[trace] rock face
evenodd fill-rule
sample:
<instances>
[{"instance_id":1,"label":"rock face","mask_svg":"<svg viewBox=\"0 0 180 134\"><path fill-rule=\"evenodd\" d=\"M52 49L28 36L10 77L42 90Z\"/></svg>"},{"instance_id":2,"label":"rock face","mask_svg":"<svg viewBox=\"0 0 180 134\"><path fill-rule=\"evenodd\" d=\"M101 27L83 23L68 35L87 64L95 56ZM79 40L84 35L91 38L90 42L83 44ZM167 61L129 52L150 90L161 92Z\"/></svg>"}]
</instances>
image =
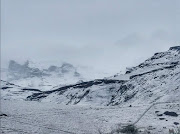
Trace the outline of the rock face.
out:
<instances>
[{"instance_id":1,"label":"rock face","mask_svg":"<svg viewBox=\"0 0 180 134\"><path fill-rule=\"evenodd\" d=\"M49 76L47 75L49 74L45 73L37 68L31 68L27 65L29 65L29 61L27 61L23 64L25 65L21 65L16 62L13 60L12 59L9 63L9 67L8 68L9 74L10 74L12 79L21 79L31 77L36 77Z\"/></svg>"},{"instance_id":2,"label":"rock face","mask_svg":"<svg viewBox=\"0 0 180 134\"><path fill-rule=\"evenodd\" d=\"M2 79L10 82L15 83L21 86L35 88L40 88L46 90L63 83L64 85L66 82L69 84L70 83L74 83L78 81L84 79L74 66L68 63L64 63L60 66L61 67L52 65L47 68L44 68L40 69L31 65L33 63L31 63L28 61L27 60L24 64L20 64L13 60L10 60L8 70L5 76L9 76L7 78L3 78L2 76ZM67 81L69 81L69 83L68 83Z\"/></svg>"},{"instance_id":3,"label":"rock face","mask_svg":"<svg viewBox=\"0 0 180 134\"><path fill-rule=\"evenodd\" d=\"M68 72L73 72L74 74L79 73L75 70L77 69L72 65L68 63L63 63L61 67L53 66L53 65L51 66L47 69L45 69L41 70L37 68L33 68L29 67L29 61L27 61L22 65L17 63L17 62L13 60L12 59L9 63L8 71L12 74L15 75L13 74L17 74L21 75L17 78L33 77L40 77L50 75L52 75L49 73L53 72L61 74L70 73Z\"/></svg>"},{"instance_id":4,"label":"rock face","mask_svg":"<svg viewBox=\"0 0 180 134\"><path fill-rule=\"evenodd\" d=\"M86 83L91 86L85 86L83 81L77 85L73 85L57 88L53 90L34 94L26 98L29 100L48 101L52 101L60 103L69 104L81 104L114 105L129 105L148 104L158 102L180 102L180 55L179 51L180 49L180 45L175 47L171 47L168 51L154 54L153 56L137 66L128 69L125 75L115 75L112 77L105 79L90 81Z\"/></svg>"},{"instance_id":5,"label":"rock face","mask_svg":"<svg viewBox=\"0 0 180 134\"><path fill-rule=\"evenodd\" d=\"M61 64L63 65L60 67L55 66L51 66L47 69L41 70L37 68L33 68L29 67L29 61L27 61L22 65L19 64L13 60L12 59L9 63L9 69L8 67L9 74L13 76L14 79L18 79L32 77L40 77L53 75L50 73L58 73L59 75L63 75L71 72L75 74L73 75L79 77L80 75L76 70L76 68L72 65L68 63Z\"/></svg>"},{"instance_id":6,"label":"rock face","mask_svg":"<svg viewBox=\"0 0 180 134\"><path fill-rule=\"evenodd\" d=\"M76 70L76 68L72 65L68 63L63 63L61 67L53 66L51 66L45 71L59 73L60 74L64 74L72 72L75 74L77 73Z\"/></svg>"}]
</instances>

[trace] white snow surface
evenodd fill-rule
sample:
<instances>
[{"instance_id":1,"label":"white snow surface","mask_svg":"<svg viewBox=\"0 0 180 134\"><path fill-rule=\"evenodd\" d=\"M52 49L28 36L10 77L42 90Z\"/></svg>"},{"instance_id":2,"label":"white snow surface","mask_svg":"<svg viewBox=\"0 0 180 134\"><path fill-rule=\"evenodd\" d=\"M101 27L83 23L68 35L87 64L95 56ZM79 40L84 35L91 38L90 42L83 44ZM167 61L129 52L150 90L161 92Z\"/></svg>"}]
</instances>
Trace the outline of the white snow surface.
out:
<instances>
[{"instance_id":1,"label":"white snow surface","mask_svg":"<svg viewBox=\"0 0 180 134\"><path fill-rule=\"evenodd\" d=\"M16 101L5 100L1 100L2 107L2 113L6 113L8 116L0 117L1 123L0 132L6 134L69 134L99 134L99 131L106 133L111 132L111 131L134 122L138 119L149 106L150 105L144 105L129 107L120 107L116 106L110 107L99 107L91 106L93 107L85 106L73 106L51 103L52 102L44 103L40 102L22 101L14 100ZM178 126L175 125L174 122L180 122L180 116L176 117L169 116L162 113L168 111L175 112L180 115L179 104L175 103L171 103L169 104L162 104L156 105L149 110L141 119L136 125L137 128L142 131L138 134L144 134L144 132L149 132L152 134L168 134L169 129L174 129L176 130ZM157 116L161 114L163 116Z\"/></svg>"}]
</instances>

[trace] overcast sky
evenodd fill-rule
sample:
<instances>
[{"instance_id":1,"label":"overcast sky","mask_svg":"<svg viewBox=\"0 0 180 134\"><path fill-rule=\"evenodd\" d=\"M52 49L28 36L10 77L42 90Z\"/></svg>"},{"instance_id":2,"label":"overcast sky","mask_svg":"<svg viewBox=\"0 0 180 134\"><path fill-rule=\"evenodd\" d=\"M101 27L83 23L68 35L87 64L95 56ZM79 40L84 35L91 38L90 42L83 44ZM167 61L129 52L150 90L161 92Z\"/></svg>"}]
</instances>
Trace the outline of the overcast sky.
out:
<instances>
[{"instance_id":1,"label":"overcast sky","mask_svg":"<svg viewBox=\"0 0 180 134\"><path fill-rule=\"evenodd\" d=\"M75 64L86 65L101 69L108 72L118 72L126 67L135 65L141 62L156 52L168 50L170 46L180 45L180 0L1 0L1 51L2 65L8 62L9 59L14 59L19 61L28 59L41 61L45 60L62 61L69 62Z\"/></svg>"}]
</instances>

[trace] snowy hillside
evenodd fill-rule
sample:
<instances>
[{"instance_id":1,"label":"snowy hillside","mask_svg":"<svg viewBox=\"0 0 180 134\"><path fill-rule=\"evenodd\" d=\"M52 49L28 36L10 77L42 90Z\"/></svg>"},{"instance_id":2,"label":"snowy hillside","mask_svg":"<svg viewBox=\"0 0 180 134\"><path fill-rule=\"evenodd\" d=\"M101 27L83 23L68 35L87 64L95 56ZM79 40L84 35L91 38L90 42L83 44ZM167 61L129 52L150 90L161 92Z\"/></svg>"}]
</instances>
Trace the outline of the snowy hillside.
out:
<instances>
[{"instance_id":1,"label":"snowy hillside","mask_svg":"<svg viewBox=\"0 0 180 134\"><path fill-rule=\"evenodd\" d=\"M177 47L173 47L168 50L169 51L157 53L146 61L135 67L129 68L124 75L116 75L112 77L105 79L91 81L62 87L56 88L52 90L44 92L34 94L28 97L27 100L52 101L59 103L70 104L80 104L85 105L83 104L98 105L130 105L149 104L155 102L175 102L180 101L180 48L178 45Z\"/></svg>"},{"instance_id":2,"label":"snowy hillside","mask_svg":"<svg viewBox=\"0 0 180 134\"><path fill-rule=\"evenodd\" d=\"M42 92L38 89L30 88L22 87L18 85L16 85L12 83L10 83L6 81L1 80L0 83L1 81L1 99L8 100L25 100L27 96L32 95L33 93Z\"/></svg>"}]
</instances>

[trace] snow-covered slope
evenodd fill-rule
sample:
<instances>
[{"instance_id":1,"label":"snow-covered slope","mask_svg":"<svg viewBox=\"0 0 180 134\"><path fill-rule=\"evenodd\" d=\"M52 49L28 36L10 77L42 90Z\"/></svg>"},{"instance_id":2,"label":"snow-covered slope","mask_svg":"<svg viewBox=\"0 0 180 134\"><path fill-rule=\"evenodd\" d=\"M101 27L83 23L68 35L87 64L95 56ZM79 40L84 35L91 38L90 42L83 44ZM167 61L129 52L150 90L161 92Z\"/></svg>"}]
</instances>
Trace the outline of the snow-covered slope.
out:
<instances>
[{"instance_id":1,"label":"snow-covered slope","mask_svg":"<svg viewBox=\"0 0 180 134\"><path fill-rule=\"evenodd\" d=\"M34 94L32 93L37 93L42 92L38 89L30 88L22 87L18 85L16 85L12 83L10 83L6 81L1 80L0 82L1 98L1 99L8 100L25 100L28 96Z\"/></svg>"},{"instance_id":2,"label":"snow-covered slope","mask_svg":"<svg viewBox=\"0 0 180 134\"><path fill-rule=\"evenodd\" d=\"M99 79L91 81L85 82L84 82L72 85L65 86L53 89L53 90L43 92L39 93L36 93L32 95L27 97L27 100L35 100L48 101L52 101L60 103L69 104L87 104L92 105L90 104L97 105L106 105L110 104L112 99L116 94L115 90L125 83L125 81L119 80L102 79Z\"/></svg>"},{"instance_id":3,"label":"snow-covered slope","mask_svg":"<svg viewBox=\"0 0 180 134\"><path fill-rule=\"evenodd\" d=\"M61 87L59 87L49 91L38 93L28 96L27 100L53 101L55 102L69 104L90 104L95 105L93 104L102 105L132 105L147 104L157 102L175 102L180 101L180 45L175 47L171 47L168 51L164 52L157 53L146 61L135 67L129 68L124 75L116 75L112 77L105 79L91 81L72 85Z\"/></svg>"}]
</instances>

